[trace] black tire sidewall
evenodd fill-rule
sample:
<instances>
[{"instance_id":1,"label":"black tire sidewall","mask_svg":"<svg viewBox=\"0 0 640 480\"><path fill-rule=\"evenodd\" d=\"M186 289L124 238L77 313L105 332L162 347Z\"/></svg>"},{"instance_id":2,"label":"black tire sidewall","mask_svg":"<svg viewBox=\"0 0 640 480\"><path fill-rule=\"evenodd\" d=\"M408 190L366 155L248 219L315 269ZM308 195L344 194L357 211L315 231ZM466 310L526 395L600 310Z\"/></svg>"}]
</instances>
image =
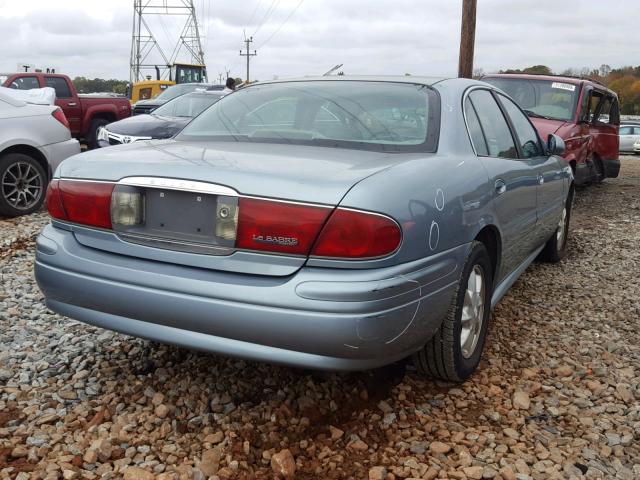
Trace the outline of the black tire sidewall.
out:
<instances>
[{"instance_id":1,"label":"black tire sidewall","mask_svg":"<svg viewBox=\"0 0 640 480\"><path fill-rule=\"evenodd\" d=\"M97 148L98 144L97 133L100 127L104 127L110 123L107 119L98 118L91 121L90 130L87 140L87 146L92 149Z\"/></svg>"},{"instance_id":2,"label":"black tire sidewall","mask_svg":"<svg viewBox=\"0 0 640 480\"><path fill-rule=\"evenodd\" d=\"M30 214L38 210L42 205L44 201L48 182L48 177L47 173L39 162L32 157L22 153L11 153L0 156L0 179L2 179L5 172L11 164L20 161L29 163L42 177L42 191L37 203L28 209L22 210L14 207L8 203L0 191L0 214L6 215L12 217Z\"/></svg>"},{"instance_id":3,"label":"black tire sidewall","mask_svg":"<svg viewBox=\"0 0 640 480\"><path fill-rule=\"evenodd\" d=\"M476 370L481 358L487 334L491 309L491 301L493 290L493 270L490 258L486 249L482 244L476 244L470 253L461 276L456 301L453 350L454 358L454 364L457 375L462 380L469 378ZM473 355L466 359L462 354L462 348L460 342L460 338L462 325L461 321L462 311L467 284L470 275L476 265L480 266L484 274L485 288L485 293L484 316L479 338Z\"/></svg>"}]
</instances>

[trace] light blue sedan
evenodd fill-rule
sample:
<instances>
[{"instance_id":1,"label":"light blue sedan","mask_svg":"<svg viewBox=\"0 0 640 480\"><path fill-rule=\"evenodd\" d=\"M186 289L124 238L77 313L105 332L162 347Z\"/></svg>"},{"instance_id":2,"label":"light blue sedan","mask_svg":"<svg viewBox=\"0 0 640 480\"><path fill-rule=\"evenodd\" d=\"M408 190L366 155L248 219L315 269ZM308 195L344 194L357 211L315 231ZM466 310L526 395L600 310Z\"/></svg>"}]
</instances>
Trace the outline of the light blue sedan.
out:
<instances>
[{"instance_id":1,"label":"light blue sedan","mask_svg":"<svg viewBox=\"0 0 640 480\"><path fill-rule=\"evenodd\" d=\"M565 146L555 135L542 142L526 115L507 95L487 84L473 80L408 77L325 77L257 84L229 95L199 115L175 139L143 142L89 152L62 162L48 191L46 200L52 221L37 239L36 279L53 311L91 324L145 338L226 355L311 368L352 370L378 367L412 356L419 371L450 381L463 381L476 370L484 347L490 311L536 256L555 262L565 255L574 183L570 167L559 157Z\"/></svg>"}]
</instances>

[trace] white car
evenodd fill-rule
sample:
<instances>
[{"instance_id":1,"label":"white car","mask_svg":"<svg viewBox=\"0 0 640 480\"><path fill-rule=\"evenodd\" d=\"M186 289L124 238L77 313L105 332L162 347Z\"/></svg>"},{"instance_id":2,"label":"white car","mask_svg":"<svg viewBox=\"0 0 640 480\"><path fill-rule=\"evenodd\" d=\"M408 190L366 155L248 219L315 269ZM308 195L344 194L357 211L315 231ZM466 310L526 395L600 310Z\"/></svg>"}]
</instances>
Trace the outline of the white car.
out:
<instances>
[{"instance_id":1,"label":"white car","mask_svg":"<svg viewBox=\"0 0 640 480\"><path fill-rule=\"evenodd\" d=\"M624 153L632 152L635 153L640 153L640 124L621 124L619 130L619 152Z\"/></svg>"},{"instance_id":2,"label":"white car","mask_svg":"<svg viewBox=\"0 0 640 480\"><path fill-rule=\"evenodd\" d=\"M1 89L0 94L0 215L15 216L27 214L39 209L44 200L47 185L59 163L66 158L80 152L80 146L77 140L71 138L68 122L62 110L54 105L32 104L13 95L9 89Z\"/></svg>"}]
</instances>

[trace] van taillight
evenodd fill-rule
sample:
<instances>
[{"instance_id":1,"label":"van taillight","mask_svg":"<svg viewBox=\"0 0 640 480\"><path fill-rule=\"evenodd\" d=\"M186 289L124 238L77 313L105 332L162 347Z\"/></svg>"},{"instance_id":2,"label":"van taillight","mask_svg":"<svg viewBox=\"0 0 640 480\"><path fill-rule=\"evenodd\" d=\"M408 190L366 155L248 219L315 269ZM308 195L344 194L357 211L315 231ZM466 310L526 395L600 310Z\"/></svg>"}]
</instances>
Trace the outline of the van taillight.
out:
<instances>
[{"instance_id":1,"label":"van taillight","mask_svg":"<svg viewBox=\"0 0 640 480\"><path fill-rule=\"evenodd\" d=\"M54 218L84 225L108 229L112 229L111 216L111 195L115 185L111 183L76 181L68 181L55 179L50 182L47 192L46 201L49 214Z\"/></svg>"},{"instance_id":2,"label":"van taillight","mask_svg":"<svg viewBox=\"0 0 640 480\"><path fill-rule=\"evenodd\" d=\"M62 109L58 108L52 112L52 116L61 123L68 129L70 128L70 125Z\"/></svg>"}]
</instances>

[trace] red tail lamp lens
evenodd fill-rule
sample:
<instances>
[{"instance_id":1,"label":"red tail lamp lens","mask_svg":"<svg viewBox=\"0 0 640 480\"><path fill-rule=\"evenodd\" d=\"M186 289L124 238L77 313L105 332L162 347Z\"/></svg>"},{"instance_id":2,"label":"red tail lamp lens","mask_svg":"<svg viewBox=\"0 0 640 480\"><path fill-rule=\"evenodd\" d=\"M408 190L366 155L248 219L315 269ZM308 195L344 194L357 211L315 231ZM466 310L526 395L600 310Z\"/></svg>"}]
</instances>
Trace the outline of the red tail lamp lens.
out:
<instances>
[{"instance_id":1,"label":"red tail lamp lens","mask_svg":"<svg viewBox=\"0 0 640 480\"><path fill-rule=\"evenodd\" d=\"M53 179L49 184L46 193L45 201L48 212L52 218L64 220L68 220L66 213L63 206L59 184L59 179Z\"/></svg>"},{"instance_id":2,"label":"red tail lamp lens","mask_svg":"<svg viewBox=\"0 0 640 480\"><path fill-rule=\"evenodd\" d=\"M64 113L62 109L58 108L52 112L52 116L61 123L69 130L70 126L65 114Z\"/></svg>"},{"instance_id":3,"label":"red tail lamp lens","mask_svg":"<svg viewBox=\"0 0 640 480\"><path fill-rule=\"evenodd\" d=\"M112 228L110 211L111 199L114 184L94 182L85 182L58 180L52 180L47 193L47 207L52 217L90 226L108 229Z\"/></svg>"},{"instance_id":4,"label":"red tail lamp lens","mask_svg":"<svg viewBox=\"0 0 640 480\"><path fill-rule=\"evenodd\" d=\"M328 208L247 198L240 198L238 224L236 242L236 248L303 255L308 255L311 247L332 209Z\"/></svg>"},{"instance_id":5,"label":"red tail lamp lens","mask_svg":"<svg viewBox=\"0 0 640 480\"><path fill-rule=\"evenodd\" d=\"M396 222L385 216L366 212L341 209L337 209L332 215L323 229L312 251L313 256L353 259L379 257L387 255L395 251L401 243L401 230Z\"/></svg>"}]
</instances>

